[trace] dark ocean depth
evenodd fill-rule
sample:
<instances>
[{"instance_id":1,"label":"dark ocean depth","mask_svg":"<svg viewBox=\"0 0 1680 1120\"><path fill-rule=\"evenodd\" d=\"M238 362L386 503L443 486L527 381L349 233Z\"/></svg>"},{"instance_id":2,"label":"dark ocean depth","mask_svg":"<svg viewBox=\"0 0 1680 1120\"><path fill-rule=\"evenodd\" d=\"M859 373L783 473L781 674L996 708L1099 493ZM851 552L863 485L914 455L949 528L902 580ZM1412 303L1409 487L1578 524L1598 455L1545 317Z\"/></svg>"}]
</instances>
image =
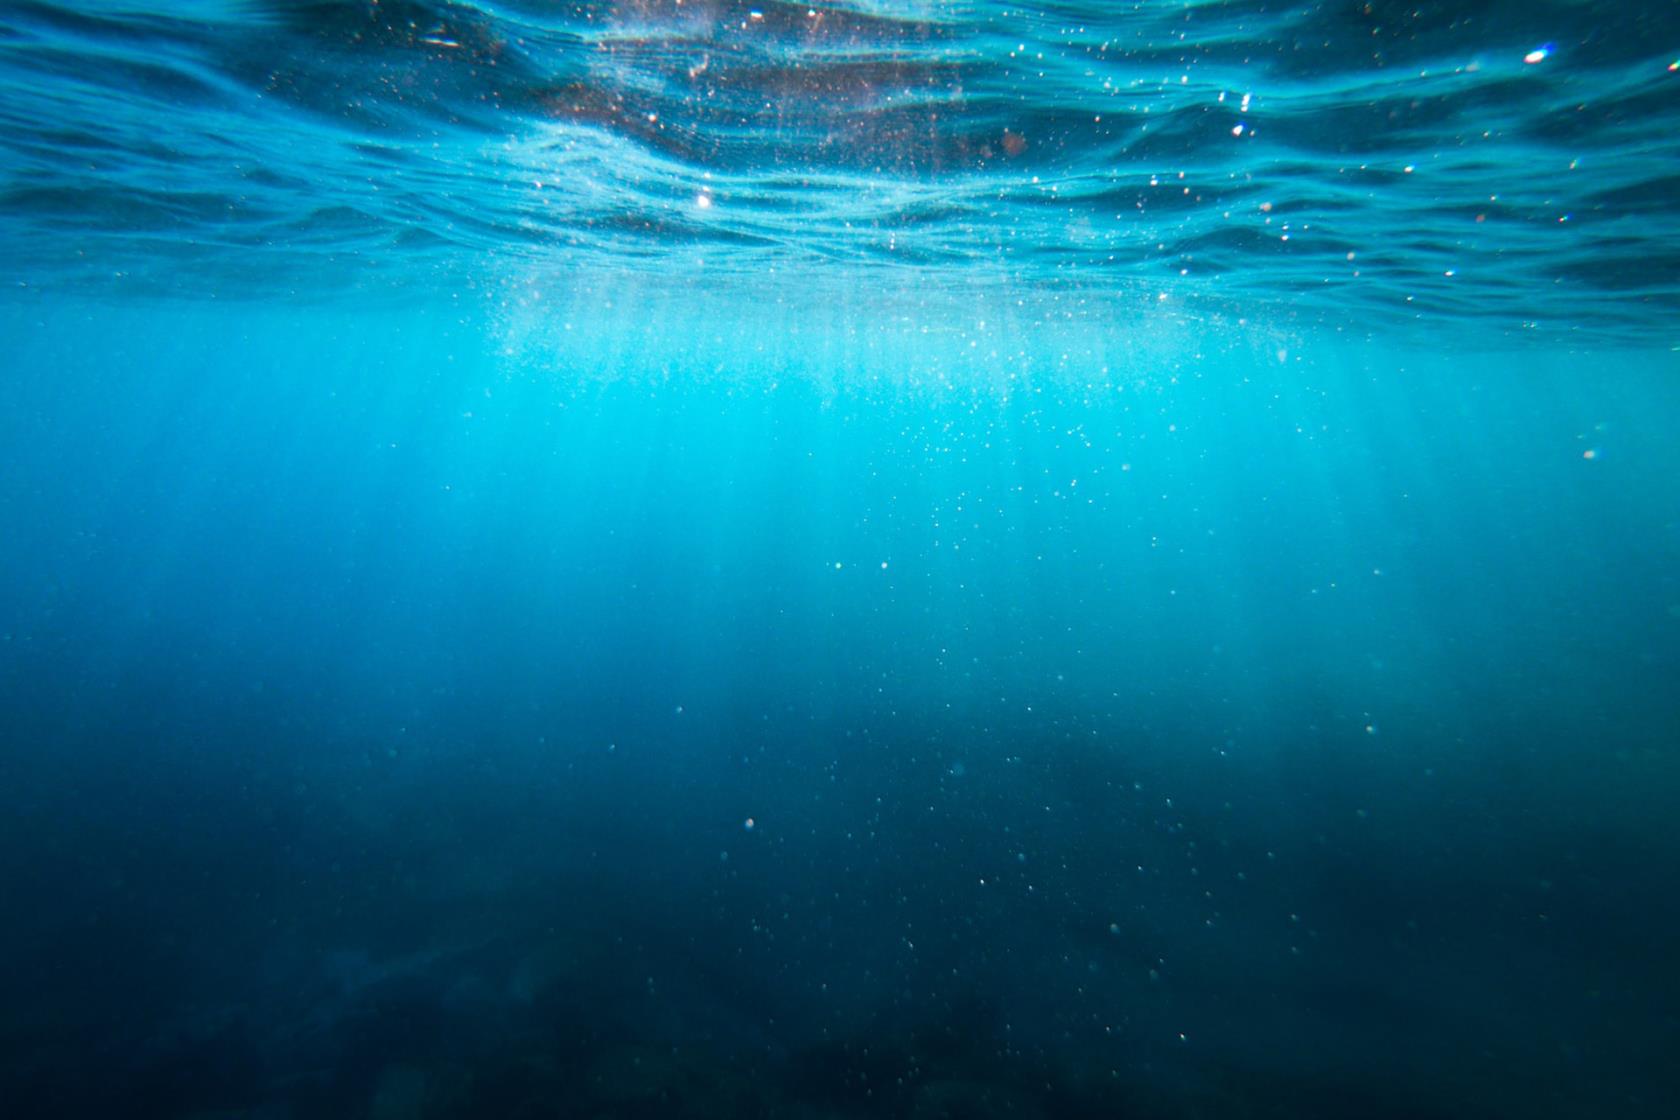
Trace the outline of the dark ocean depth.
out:
<instances>
[{"instance_id":1,"label":"dark ocean depth","mask_svg":"<svg viewBox=\"0 0 1680 1120\"><path fill-rule=\"evenodd\" d=\"M0 1118L258 1119L1318 1120L1660 1120L1680 1114L1680 10L1673 3L1170 3L287 2L0 2Z\"/></svg>"}]
</instances>

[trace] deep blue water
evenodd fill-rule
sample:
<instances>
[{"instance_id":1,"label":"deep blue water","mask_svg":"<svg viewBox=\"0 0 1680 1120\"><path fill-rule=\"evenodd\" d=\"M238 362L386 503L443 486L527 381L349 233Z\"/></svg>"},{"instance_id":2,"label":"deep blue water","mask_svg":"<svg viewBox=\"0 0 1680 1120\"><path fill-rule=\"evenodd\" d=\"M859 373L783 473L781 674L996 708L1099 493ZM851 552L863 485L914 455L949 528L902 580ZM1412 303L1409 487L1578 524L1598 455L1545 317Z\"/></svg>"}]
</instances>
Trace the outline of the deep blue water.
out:
<instances>
[{"instance_id":1,"label":"deep blue water","mask_svg":"<svg viewBox=\"0 0 1680 1120\"><path fill-rule=\"evenodd\" d=\"M228 1120L528 1118L1664 1118L1680 1112L1680 151L1680 5L1668 3L845 3L0 2L0 1108L5 1116Z\"/></svg>"}]
</instances>

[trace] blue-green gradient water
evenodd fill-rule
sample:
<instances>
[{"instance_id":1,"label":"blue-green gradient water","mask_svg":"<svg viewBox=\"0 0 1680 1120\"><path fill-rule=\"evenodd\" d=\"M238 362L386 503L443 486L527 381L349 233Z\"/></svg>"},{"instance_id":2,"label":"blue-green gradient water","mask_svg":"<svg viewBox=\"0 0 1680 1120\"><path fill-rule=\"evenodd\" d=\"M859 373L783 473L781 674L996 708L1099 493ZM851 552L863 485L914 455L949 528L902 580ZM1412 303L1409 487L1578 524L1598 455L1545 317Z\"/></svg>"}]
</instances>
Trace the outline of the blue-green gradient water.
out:
<instances>
[{"instance_id":1,"label":"blue-green gradient water","mask_svg":"<svg viewBox=\"0 0 1680 1120\"><path fill-rule=\"evenodd\" d=\"M6 1116L187 1120L1257 1118L1670 1118L1680 1101L1680 215L1680 7L1666 3L834 3L0 2L0 1110Z\"/></svg>"}]
</instances>

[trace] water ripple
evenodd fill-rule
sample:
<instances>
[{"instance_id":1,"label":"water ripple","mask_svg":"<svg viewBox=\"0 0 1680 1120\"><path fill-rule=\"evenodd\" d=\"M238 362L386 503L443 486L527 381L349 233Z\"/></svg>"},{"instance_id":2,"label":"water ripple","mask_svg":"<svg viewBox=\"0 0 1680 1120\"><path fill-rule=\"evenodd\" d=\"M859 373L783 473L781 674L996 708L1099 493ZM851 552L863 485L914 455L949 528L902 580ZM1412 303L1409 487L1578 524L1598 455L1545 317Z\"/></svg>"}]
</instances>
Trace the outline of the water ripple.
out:
<instances>
[{"instance_id":1,"label":"water ripple","mask_svg":"<svg viewBox=\"0 0 1680 1120\"><path fill-rule=\"evenodd\" d=\"M1457 321L1500 328L1613 333L1669 342L1680 302L1680 5L1498 0L1479 3L1330 2L1287 8L1254 0L1160 4L950 2L801 4L707 0L432 2L425 0L56 4L0 1L0 261L11 284L33 287L121 284L232 295L433 280L446 284L588 268L656 273L702 268L715 281L869 268L957 288L982 271L1011 285L1155 292L1185 302L1366 324Z\"/></svg>"}]
</instances>

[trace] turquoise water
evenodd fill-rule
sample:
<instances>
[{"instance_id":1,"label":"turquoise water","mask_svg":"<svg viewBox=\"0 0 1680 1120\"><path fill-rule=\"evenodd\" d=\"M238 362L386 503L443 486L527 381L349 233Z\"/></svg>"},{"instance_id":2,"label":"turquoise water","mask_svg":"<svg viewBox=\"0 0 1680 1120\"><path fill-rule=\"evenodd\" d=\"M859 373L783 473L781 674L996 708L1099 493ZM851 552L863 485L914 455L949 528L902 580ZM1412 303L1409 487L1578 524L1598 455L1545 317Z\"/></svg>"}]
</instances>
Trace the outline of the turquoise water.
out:
<instances>
[{"instance_id":1,"label":"turquoise water","mask_svg":"<svg viewBox=\"0 0 1680 1120\"><path fill-rule=\"evenodd\" d=\"M18 284L253 298L472 292L494 297L598 267L604 281L777 282L840 299L861 286L916 289L1060 285L1170 299L1235 318L1271 314L1335 326L1467 323L1475 333L1586 332L1670 344L1680 270L1675 130L1680 18L1672 4L1510 0L1472 4L1062 3L749 4L707 0L610 4L200 0L150 8L119 0L63 5L13 1L4 6L5 240Z\"/></svg>"},{"instance_id":2,"label":"turquoise water","mask_svg":"<svg viewBox=\"0 0 1680 1120\"><path fill-rule=\"evenodd\" d=\"M1680 8L1667 4L1225 4L195 3L0 4L0 961L0 1084L11 1116L302 1117L1669 1117L1677 1095L1680 561Z\"/></svg>"}]
</instances>

